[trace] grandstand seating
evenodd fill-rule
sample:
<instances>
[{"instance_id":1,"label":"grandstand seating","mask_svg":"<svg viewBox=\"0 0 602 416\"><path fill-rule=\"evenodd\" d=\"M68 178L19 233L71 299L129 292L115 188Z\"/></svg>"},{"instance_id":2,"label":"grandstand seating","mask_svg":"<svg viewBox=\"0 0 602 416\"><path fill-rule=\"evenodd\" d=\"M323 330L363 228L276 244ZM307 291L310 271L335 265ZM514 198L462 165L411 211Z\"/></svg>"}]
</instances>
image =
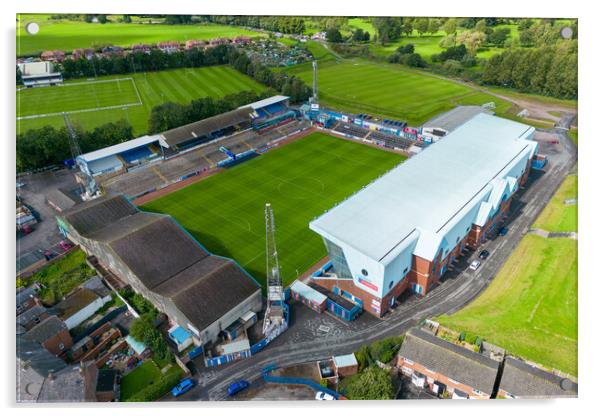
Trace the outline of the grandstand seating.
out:
<instances>
[{"instance_id":1,"label":"grandstand seating","mask_svg":"<svg viewBox=\"0 0 602 416\"><path fill-rule=\"evenodd\" d=\"M156 155L156 154L152 152L148 146L142 146L137 148L126 151L119 154L128 164L135 164L140 162L140 161L149 159Z\"/></svg>"},{"instance_id":2,"label":"grandstand seating","mask_svg":"<svg viewBox=\"0 0 602 416\"><path fill-rule=\"evenodd\" d=\"M425 143L408 139L401 137L380 132L376 131L372 131L368 138L375 141L381 142L384 146L392 148L400 148L404 150L408 149L410 146L415 145L419 147L426 147Z\"/></svg>"},{"instance_id":3,"label":"grandstand seating","mask_svg":"<svg viewBox=\"0 0 602 416\"><path fill-rule=\"evenodd\" d=\"M351 135L361 139L365 137L370 131L354 124L350 123L341 122L335 126L333 130L341 133Z\"/></svg>"}]
</instances>

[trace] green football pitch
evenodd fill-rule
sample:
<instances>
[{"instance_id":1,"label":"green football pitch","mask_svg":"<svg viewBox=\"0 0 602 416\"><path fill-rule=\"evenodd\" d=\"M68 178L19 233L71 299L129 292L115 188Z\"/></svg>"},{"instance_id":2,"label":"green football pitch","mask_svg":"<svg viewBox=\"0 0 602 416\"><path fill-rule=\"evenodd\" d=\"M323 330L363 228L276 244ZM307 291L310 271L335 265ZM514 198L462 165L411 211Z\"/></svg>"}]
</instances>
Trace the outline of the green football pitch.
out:
<instances>
[{"instance_id":1,"label":"green football pitch","mask_svg":"<svg viewBox=\"0 0 602 416\"><path fill-rule=\"evenodd\" d=\"M106 123L124 119L128 120L133 127L136 135L142 135L147 131L150 112L154 106L169 101L186 104L192 100L208 96L217 98L242 91L262 91L264 87L252 79L228 66L214 66L190 69L180 69L115 76L105 76L90 80L80 79L67 82L61 86L17 90L17 117L28 117L23 119L17 119L17 133L33 128L37 128L47 125L59 127L64 123L61 112L68 112L72 121L78 124L86 131Z\"/></svg>"},{"instance_id":2,"label":"green football pitch","mask_svg":"<svg viewBox=\"0 0 602 416\"><path fill-rule=\"evenodd\" d=\"M143 206L144 210L170 214L202 244L213 253L235 259L264 286L266 278L265 261L265 224L264 209L267 202L272 204L277 228L276 237L283 284L288 284L327 254L320 237L308 228L310 221L401 162L404 158L400 155L319 133L313 133L305 137L149 203Z\"/></svg>"},{"instance_id":3,"label":"green football pitch","mask_svg":"<svg viewBox=\"0 0 602 416\"><path fill-rule=\"evenodd\" d=\"M404 67L400 65L382 64L361 60L336 61L328 59L318 65L319 96L321 103L341 110L358 113L366 113L404 120L413 125L420 125L437 114L451 109L460 104L472 104L479 105L490 102L496 103L496 113L503 113L510 107L510 103L488 94L480 93L476 90L465 85ZM287 73L299 76L310 86L312 81L312 69L310 64L302 64L285 70Z\"/></svg>"}]
</instances>

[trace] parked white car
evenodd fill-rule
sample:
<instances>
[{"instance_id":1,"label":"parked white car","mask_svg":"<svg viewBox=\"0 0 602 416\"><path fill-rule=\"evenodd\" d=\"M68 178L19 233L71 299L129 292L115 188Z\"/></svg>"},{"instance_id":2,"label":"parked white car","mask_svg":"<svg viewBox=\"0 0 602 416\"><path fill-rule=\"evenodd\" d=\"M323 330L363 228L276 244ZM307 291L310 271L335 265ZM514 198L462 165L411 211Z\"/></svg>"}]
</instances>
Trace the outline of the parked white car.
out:
<instances>
[{"instance_id":1,"label":"parked white car","mask_svg":"<svg viewBox=\"0 0 602 416\"><path fill-rule=\"evenodd\" d=\"M469 269L475 271L480 267L481 263L479 260L473 260L469 267Z\"/></svg>"},{"instance_id":2,"label":"parked white car","mask_svg":"<svg viewBox=\"0 0 602 416\"><path fill-rule=\"evenodd\" d=\"M335 400L335 398L331 395L324 392L317 392L315 398L317 400Z\"/></svg>"}]
</instances>

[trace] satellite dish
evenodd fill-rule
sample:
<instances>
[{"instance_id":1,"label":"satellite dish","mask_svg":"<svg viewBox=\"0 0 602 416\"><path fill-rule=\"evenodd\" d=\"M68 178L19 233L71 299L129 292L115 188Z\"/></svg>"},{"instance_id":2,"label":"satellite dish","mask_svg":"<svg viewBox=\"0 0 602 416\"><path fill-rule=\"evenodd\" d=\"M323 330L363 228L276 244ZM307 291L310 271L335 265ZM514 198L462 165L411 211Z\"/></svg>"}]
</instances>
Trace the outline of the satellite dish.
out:
<instances>
[{"instance_id":1,"label":"satellite dish","mask_svg":"<svg viewBox=\"0 0 602 416\"><path fill-rule=\"evenodd\" d=\"M573 35L573 31L572 28L567 26L562 28L560 33L563 38L566 39L571 39Z\"/></svg>"},{"instance_id":2,"label":"satellite dish","mask_svg":"<svg viewBox=\"0 0 602 416\"><path fill-rule=\"evenodd\" d=\"M25 28L27 33L31 35L35 35L39 32L39 28L40 29L38 24L34 22L31 22L27 24Z\"/></svg>"}]
</instances>

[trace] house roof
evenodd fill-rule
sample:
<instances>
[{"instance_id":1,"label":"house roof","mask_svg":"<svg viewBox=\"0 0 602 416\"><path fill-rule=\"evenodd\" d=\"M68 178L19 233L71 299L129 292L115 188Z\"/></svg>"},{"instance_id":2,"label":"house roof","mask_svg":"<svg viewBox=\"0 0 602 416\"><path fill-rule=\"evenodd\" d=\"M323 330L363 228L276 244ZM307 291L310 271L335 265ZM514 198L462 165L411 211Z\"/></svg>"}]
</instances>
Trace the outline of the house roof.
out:
<instances>
[{"instance_id":1,"label":"house roof","mask_svg":"<svg viewBox=\"0 0 602 416\"><path fill-rule=\"evenodd\" d=\"M37 343L41 344L53 337L62 331L67 329L66 324L60 319L56 316L52 315L34 327L22 336L25 339L37 342Z\"/></svg>"},{"instance_id":2,"label":"house roof","mask_svg":"<svg viewBox=\"0 0 602 416\"><path fill-rule=\"evenodd\" d=\"M507 357L504 362L504 366L500 383L500 388L520 398L531 398L568 397L576 397L578 390L578 384L568 379L558 376L530 365L525 362L511 357Z\"/></svg>"},{"instance_id":3,"label":"house roof","mask_svg":"<svg viewBox=\"0 0 602 416\"><path fill-rule=\"evenodd\" d=\"M62 320L66 320L98 299L100 297L93 291L83 287L78 288L63 300L53 307L57 314Z\"/></svg>"},{"instance_id":4,"label":"house roof","mask_svg":"<svg viewBox=\"0 0 602 416\"><path fill-rule=\"evenodd\" d=\"M40 316L46 312L46 308L40 305L36 305L16 317L17 324L24 325L36 318Z\"/></svg>"},{"instance_id":5,"label":"house roof","mask_svg":"<svg viewBox=\"0 0 602 416\"><path fill-rule=\"evenodd\" d=\"M485 114L478 114L446 137L404 162L310 223L310 228L336 244L349 246L375 261L387 264L403 250L412 245L413 253L429 260L435 259L441 238L449 227L454 225L472 205L476 204L491 187L490 182L504 173L512 161L518 157L534 153L538 143L527 139L535 128L519 123Z\"/></svg>"},{"instance_id":6,"label":"house roof","mask_svg":"<svg viewBox=\"0 0 602 416\"><path fill-rule=\"evenodd\" d=\"M97 276L93 276L82 284L80 287L93 291L98 297L103 298L110 296L111 292L104 284L101 279Z\"/></svg>"},{"instance_id":7,"label":"house roof","mask_svg":"<svg viewBox=\"0 0 602 416\"><path fill-rule=\"evenodd\" d=\"M237 125L251 120L251 115L254 111L249 105L238 109L214 116L167 131L161 134L162 137L167 146L172 147L196 138L200 138L213 132L221 130L225 128Z\"/></svg>"},{"instance_id":8,"label":"house roof","mask_svg":"<svg viewBox=\"0 0 602 416\"><path fill-rule=\"evenodd\" d=\"M43 377L46 377L49 373L58 371L66 367L65 361L58 357L52 354L41 345L41 343L34 340L32 336L27 337L24 335L17 335L16 340L16 354L21 364L33 369L38 374Z\"/></svg>"},{"instance_id":9,"label":"house roof","mask_svg":"<svg viewBox=\"0 0 602 416\"><path fill-rule=\"evenodd\" d=\"M36 289L32 287L26 287L16 292L16 304L19 305L23 303L27 300L31 298L36 296Z\"/></svg>"},{"instance_id":10,"label":"house roof","mask_svg":"<svg viewBox=\"0 0 602 416\"><path fill-rule=\"evenodd\" d=\"M406 358L425 367L430 370L441 374L456 381L488 394L492 394L499 367L499 363L489 358L439 338L418 328L412 328L407 333L399 352L399 356Z\"/></svg>"},{"instance_id":11,"label":"house roof","mask_svg":"<svg viewBox=\"0 0 602 416\"><path fill-rule=\"evenodd\" d=\"M98 372L97 378L96 391L101 392L109 391L113 391L115 387L115 381L118 374L116 370L110 369L100 369Z\"/></svg>"},{"instance_id":12,"label":"house roof","mask_svg":"<svg viewBox=\"0 0 602 416\"><path fill-rule=\"evenodd\" d=\"M306 284L298 280L297 280L289 287L292 291L313 302L319 305L326 301L327 297L323 294L314 289Z\"/></svg>"}]
</instances>

